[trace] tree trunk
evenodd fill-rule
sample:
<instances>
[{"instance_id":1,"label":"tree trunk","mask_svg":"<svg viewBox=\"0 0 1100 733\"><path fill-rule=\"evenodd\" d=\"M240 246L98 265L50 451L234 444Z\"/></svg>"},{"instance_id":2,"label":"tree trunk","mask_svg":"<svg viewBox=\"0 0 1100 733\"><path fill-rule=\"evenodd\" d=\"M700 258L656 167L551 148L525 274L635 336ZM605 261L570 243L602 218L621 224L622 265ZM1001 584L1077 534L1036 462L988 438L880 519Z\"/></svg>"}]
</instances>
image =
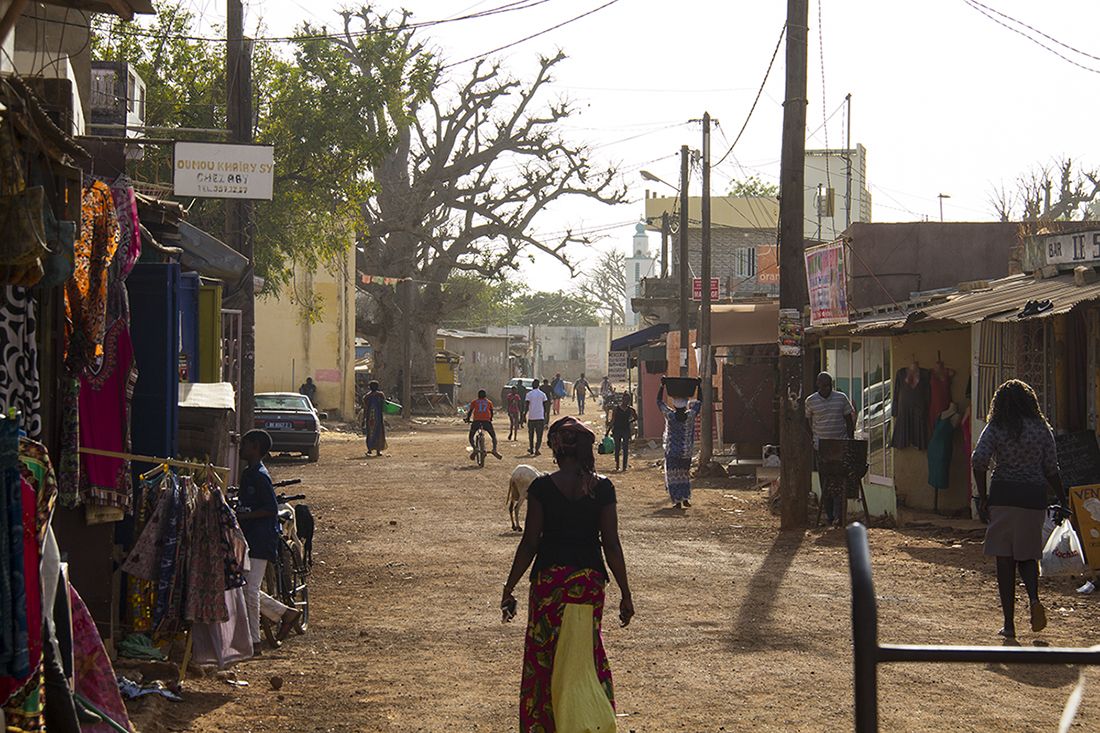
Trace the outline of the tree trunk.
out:
<instances>
[{"instance_id":1,"label":"tree trunk","mask_svg":"<svg viewBox=\"0 0 1100 733\"><path fill-rule=\"evenodd\" d=\"M406 363L405 355L406 333L410 335L412 370L412 385L435 385L435 340L439 320L437 295L429 289L414 289L411 319L407 319L399 293L388 287L375 286L372 291L379 319L370 331L370 339L375 349L375 374L383 390L390 396L404 401L407 396L402 393L401 385Z\"/></svg>"}]
</instances>

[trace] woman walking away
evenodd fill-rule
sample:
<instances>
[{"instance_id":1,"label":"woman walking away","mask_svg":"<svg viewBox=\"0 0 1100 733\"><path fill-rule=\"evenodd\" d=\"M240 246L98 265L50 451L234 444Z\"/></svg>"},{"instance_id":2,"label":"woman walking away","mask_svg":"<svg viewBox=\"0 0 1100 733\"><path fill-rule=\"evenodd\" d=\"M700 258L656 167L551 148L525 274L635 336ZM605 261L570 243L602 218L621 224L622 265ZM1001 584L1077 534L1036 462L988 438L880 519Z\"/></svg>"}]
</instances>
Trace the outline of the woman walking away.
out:
<instances>
[{"instance_id":1,"label":"woman walking away","mask_svg":"<svg viewBox=\"0 0 1100 733\"><path fill-rule=\"evenodd\" d=\"M384 406L386 402L385 394L380 390L378 381L371 381L369 385L369 390L363 401L364 427L368 457L374 450L380 457L386 446L386 442L384 418Z\"/></svg>"},{"instance_id":2,"label":"woman walking away","mask_svg":"<svg viewBox=\"0 0 1100 733\"><path fill-rule=\"evenodd\" d=\"M675 507L679 509L690 507L691 490L690 470L694 446L694 433L695 421L701 409L701 403L683 398L672 398L675 409L669 408L664 399L664 384L662 383L657 396L657 402L666 422L664 434L665 468L666 488Z\"/></svg>"},{"instance_id":3,"label":"woman walking away","mask_svg":"<svg viewBox=\"0 0 1100 733\"><path fill-rule=\"evenodd\" d=\"M517 602L512 592L533 560L524 661L522 673L519 728L521 733L571 732L614 733L616 726L611 674L602 641L601 621L608 578L604 557L621 591L619 618L623 627L629 623L634 613L621 543L618 535L615 490L610 480L595 473L594 434L574 418L566 417L552 424L547 438L559 470L536 479L529 487L525 530L503 590L501 609L505 623L515 618Z\"/></svg>"},{"instance_id":4,"label":"woman walking away","mask_svg":"<svg viewBox=\"0 0 1100 733\"><path fill-rule=\"evenodd\" d=\"M636 410L632 406L633 396L629 392L622 394L622 402L613 409L604 436L610 435L614 441L616 470L626 471L628 467L629 442L634 432L634 426L638 418Z\"/></svg>"},{"instance_id":5,"label":"woman walking away","mask_svg":"<svg viewBox=\"0 0 1100 733\"><path fill-rule=\"evenodd\" d=\"M988 522L984 553L996 557L997 577L1004 624L999 634L1009 639L1015 638L1014 612L1017 567L1029 598L1031 629L1037 633L1047 625L1046 612L1038 596L1039 560L1043 552L1042 529L1044 521L1048 485L1053 488L1061 504L1065 505L1065 495L1059 474L1053 433L1041 410L1035 393L1029 385L1019 380L1010 380L1000 386L992 399L987 423L973 452L972 463L978 495L978 510L982 520ZM987 489L987 472L992 462L995 467Z\"/></svg>"},{"instance_id":6,"label":"woman walking away","mask_svg":"<svg viewBox=\"0 0 1100 733\"><path fill-rule=\"evenodd\" d=\"M521 422L522 400L519 390L516 386L512 386L507 396L507 411L509 418L510 427L508 440L513 442L517 439Z\"/></svg>"}]
</instances>

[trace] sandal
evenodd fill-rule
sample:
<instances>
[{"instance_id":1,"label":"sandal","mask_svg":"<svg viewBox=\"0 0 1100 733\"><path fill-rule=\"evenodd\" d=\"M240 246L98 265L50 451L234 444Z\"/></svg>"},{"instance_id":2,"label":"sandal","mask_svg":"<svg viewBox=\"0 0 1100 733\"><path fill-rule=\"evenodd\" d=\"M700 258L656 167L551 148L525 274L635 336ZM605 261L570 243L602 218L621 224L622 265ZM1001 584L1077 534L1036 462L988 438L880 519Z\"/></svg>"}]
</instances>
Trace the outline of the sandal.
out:
<instances>
[{"instance_id":1,"label":"sandal","mask_svg":"<svg viewBox=\"0 0 1100 733\"><path fill-rule=\"evenodd\" d=\"M1045 609L1041 602L1036 601L1030 605L1031 628L1033 632L1041 632L1047 625L1047 617Z\"/></svg>"}]
</instances>

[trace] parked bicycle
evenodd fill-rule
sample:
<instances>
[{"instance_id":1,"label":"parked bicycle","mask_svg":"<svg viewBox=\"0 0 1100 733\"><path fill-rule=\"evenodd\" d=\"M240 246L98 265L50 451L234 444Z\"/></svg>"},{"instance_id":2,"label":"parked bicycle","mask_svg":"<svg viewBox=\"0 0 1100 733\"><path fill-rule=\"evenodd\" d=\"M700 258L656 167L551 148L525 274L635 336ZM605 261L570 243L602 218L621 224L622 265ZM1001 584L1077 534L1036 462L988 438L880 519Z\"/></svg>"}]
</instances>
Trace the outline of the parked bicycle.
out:
<instances>
[{"instance_id":1,"label":"parked bicycle","mask_svg":"<svg viewBox=\"0 0 1100 733\"><path fill-rule=\"evenodd\" d=\"M308 577L310 569L306 560L305 543L299 535L295 508L292 503L307 498L304 494L288 495L280 492L277 496L279 522L281 530L280 543L276 559L268 564L264 584L266 593L289 607L298 609L303 613L293 629L298 635L304 634L309 624L309 606ZM291 479L273 483L273 487L277 489L300 484L302 479ZM263 626L265 635L271 642L277 630L264 619Z\"/></svg>"}]
</instances>

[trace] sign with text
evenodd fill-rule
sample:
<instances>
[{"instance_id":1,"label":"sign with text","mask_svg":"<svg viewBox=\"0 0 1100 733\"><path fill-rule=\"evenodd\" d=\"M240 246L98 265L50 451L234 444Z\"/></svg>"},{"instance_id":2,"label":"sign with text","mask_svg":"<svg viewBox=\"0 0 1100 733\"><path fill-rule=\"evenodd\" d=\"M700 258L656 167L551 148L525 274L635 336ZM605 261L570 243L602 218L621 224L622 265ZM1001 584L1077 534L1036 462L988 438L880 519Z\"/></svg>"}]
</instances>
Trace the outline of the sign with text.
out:
<instances>
[{"instance_id":1,"label":"sign with text","mask_svg":"<svg viewBox=\"0 0 1100 733\"><path fill-rule=\"evenodd\" d=\"M174 147L174 193L178 196L236 199L270 200L273 196L274 165L273 146L211 143L177 142Z\"/></svg>"},{"instance_id":2,"label":"sign with text","mask_svg":"<svg viewBox=\"0 0 1100 733\"><path fill-rule=\"evenodd\" d=\"M1094 485L1077 486L1069 489L1070 502L1079 530L1079 536L1087 563L1094 570L1100 570L1100 485Z\"/></svg>"},{"instance_id":3,"label":"sign with text","mask_svg":"<svg viewBox=\"0 0 1100 733\"><path fill-rule=\"evenodd\" d=\"M692 299L698 301L702 301L702 278L693 278L693 284ZM711 278L710 296L712 301L717 301L719 298L719 278Z\"/></svg>"},{"instance_id":4,"label":"sign with text","mask_svg":"<svg viewBox=\"0 0 1100 733\"><path fill-rule=\"evenodd\" d=\"M1038 238L1048 265L1071 265L1092 264L1100 262L1100 230L1091 230L1070 234L1063 234L1043 236Z\"/></svg>"},{"instance_id":5,"label":"sign with text","mask_svg":"<svg viewBox=\"0 0 1100 733\"><path fill-rule=\"evenodd\" d=\"M805 256L807 281L811 311L811 326L818 326L847 323L849 319L848 288L848 271L846 259L845 244L841 241L837 241L806 251Z\"/></svg>"},{"instance_id":6,"label":"sign with text","mask_svg":"<svg viewBox=\"0 0 1100 733\"><path fill-rule=\"evenodd\" d=\"M756 248L756 265L757 281L762 284L779 284L779 276L778 249L776 245L758 245Z\"/></svg>"},{"instance_id":7,"label":"sign with text","mask_svg":"<svg viewBox=\"0 0 1100 733\"><path fill-rule=\"evenodd\" d=\"M610 351L608 355L608 377L612 383L619 383L627 381L628 362L628 352L624 351Z\"/></svg>"}]
</instances>

